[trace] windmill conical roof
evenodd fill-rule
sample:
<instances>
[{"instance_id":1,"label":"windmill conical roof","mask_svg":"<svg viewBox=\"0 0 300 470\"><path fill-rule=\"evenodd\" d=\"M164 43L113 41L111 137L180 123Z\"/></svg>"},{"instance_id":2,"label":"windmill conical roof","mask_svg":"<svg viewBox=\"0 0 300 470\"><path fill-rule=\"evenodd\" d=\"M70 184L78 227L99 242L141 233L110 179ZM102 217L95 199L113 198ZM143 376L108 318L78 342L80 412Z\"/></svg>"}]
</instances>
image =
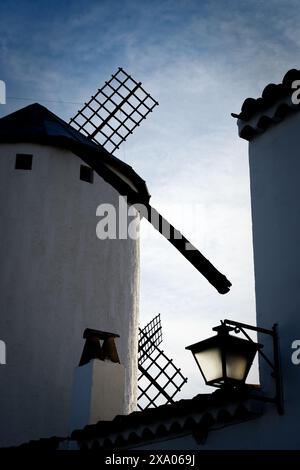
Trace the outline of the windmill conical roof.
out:
<instances>
[{"instance_id":1,"label":"windmill conical roof","mask_svg":"<svg viewBox=\"0 0 300 470\"><path fill-rule=\"evenodd\" d=\"M83 160L87 164L93 168L97 173L117 190L121 194L128 197L129 202L133 203L138 202L148 202L150 197L145 181L134 171L132 167L112 155L102 146L90 140L59 117L40 104L34 103L8 115L0 119L0 143L16 143L25 142L38 143L68 149Z\"/></svg>"}]
</instances>

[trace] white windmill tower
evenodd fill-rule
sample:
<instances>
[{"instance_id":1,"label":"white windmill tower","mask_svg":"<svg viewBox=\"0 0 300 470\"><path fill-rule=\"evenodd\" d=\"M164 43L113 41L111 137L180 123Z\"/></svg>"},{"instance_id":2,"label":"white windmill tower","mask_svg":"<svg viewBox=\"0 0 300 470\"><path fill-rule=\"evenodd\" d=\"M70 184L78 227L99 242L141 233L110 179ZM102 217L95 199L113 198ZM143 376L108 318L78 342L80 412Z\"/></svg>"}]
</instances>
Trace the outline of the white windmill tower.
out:
<instances>
[{"instance_id":1,"label":"white windmill tower","mask_svg":"<svg viewBox=\"0 0 300 470\"><path fill-rule=\"evenodd\" d=\"M0 366L0 445L10 445L49 435L67 435L70 415L73 372L82 351L82 333L87 328L118 333L117 348L126 374L123 412L128 413L136 407L139 285L139 242L130 238L118 240L99 240L96 236L96 209L100 203L111 203L118 211L120 195L125 196L130 204L140 203L145 209L142 214L223 294L229 290L230 283L195 249L149 205L149 194L144 180L128 165L113 156L113 152L153 109L157 104L141 85L120 68L112 77L68 124L39 104L34 104L0 119L0 199L1 233L0 303L1 307L0 331L7 348L6 366Z\"/></svg>"}]
</instances>

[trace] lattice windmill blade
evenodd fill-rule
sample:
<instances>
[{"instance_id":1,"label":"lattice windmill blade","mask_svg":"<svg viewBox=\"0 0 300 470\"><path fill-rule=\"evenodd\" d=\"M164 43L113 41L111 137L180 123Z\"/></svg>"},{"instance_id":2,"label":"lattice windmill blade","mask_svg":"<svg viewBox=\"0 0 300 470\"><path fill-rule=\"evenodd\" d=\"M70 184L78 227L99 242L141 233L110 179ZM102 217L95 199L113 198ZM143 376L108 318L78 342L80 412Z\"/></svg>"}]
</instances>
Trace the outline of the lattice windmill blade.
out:
<instances>
[{"instance_id":1,"label":"lattice windmill blade","mask_svg":"<svg viewBox=\"0 0 300 470\"><path fill-rule=\"evenodd\" d=\"M138 408L141 410L151 407L156 407L160 405L163 399L165 403L174 403L174 397L181 389L183 385L187 382L187 378L182 374L180 368L176 367L172 359L169 359L167 355L158 346L162 340L161 326L160 319L160 315L158 315L143 329L139 329L139 355L138 366L140 373L138 379Z\"/></svg>"},{"instance_id":2,"label":"lattice windmill blade","mask_svg":"<svg viewBox=\"0 0 300 470\"><path fill-rule=\"evenodd\" d=\"M143 329L139 336L139 343L138 347L139 353L139 363L142 364L147 358L162 341L162 330L160 314L156 315Z\"/></svg>"},{"instance_id":3,"label":"lattice windmill blade","mask_svg":"<svg viewBox=\"0 0 300 470\"><path fill-rule=\"evenodd\" d=\"M113 154L134 130L158 104L142 86L142 83L137 81L122 68L119 68L117 72L111 76L110 80L105 82L105 84L83 107L74 117L70 119L70 124L76 129L97 143L100 144Z\"/></svg>"},{"instance_id":4,"label":"lattice windmill blade","mask_svg":"<svg viewBox=\"0 0 300 470\"><path fill-rule=\"evenodd\" d=\"M69 122L77 130L96 143L101 145L112 154L154 109L158 104L142 86L123 69L119 68L104 85L77 113ZM197 249L155 209L148 204L146 208L148 215L143 215L190 263L222 294L229 292L232 283L210 263ZM171 236L166 236L167 232Z\"/></svg>"}]
</instances>

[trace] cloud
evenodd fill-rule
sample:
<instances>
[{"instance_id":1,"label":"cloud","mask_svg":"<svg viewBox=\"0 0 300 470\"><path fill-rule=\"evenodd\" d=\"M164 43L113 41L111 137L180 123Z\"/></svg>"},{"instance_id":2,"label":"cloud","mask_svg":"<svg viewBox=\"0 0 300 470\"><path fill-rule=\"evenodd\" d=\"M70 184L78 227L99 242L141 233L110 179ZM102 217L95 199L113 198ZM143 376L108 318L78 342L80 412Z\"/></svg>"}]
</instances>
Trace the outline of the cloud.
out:
<instances>
[{"instance_id":1,"label":"cloud","mask_svg":"<svg viewBox=\"0 0 300 470\"><path fill-rule=\"evenodd\" d=\"M296 66L300 40L298 25L300 6L297 1L229 1L225 9L223 1L92 1L85 4L80 1L57 3L39 2L39 12L33 2L17 2L20 8L19 13L4 0L0 9L1 20L0 67L8 86L8 95L78 102L85 101L120 65L132 73L161 104L116 154L129 163L146 179L151 192L153 205L182 231L233 283L232 292L222 297L207 282L163 237L151 235L141 240L141 321L143 325L161 311L165 340L165 349L191 378L182 395L189 396L203 390L200 376L184 346L212 334L210 329L226 316L251 323L255 323L255 307L247 143L238 139L236 124L229 114L233 111L238 112L246 96L257 96L267 83L280 80L288 69ZM67 120L80 106L58 103L48 107ZM199 225L185 216L187 207L199 215ZM19 108L20 102L10 102L5 110Z\"/></svg>"}]
</instances>

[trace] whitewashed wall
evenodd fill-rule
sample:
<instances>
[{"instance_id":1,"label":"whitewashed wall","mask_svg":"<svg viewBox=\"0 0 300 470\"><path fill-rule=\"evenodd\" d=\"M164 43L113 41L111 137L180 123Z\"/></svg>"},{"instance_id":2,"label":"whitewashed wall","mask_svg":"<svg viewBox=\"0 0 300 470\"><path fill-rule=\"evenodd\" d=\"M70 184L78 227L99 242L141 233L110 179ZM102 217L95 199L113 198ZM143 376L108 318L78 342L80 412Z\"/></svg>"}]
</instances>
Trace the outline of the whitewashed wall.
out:
<instances>
[{"instance_id":1,"label":"whitewashed wall","mask_svg":"<svg viewBox=\"0 0 300 470\"><path fill-rule=\"evenodd\" d=\"M280 123L273 126L250 143L249 151L254 254L257 324L264 327L271 327L273 323L278 323L281 349L283 383L284 387L285 411L284 416L278 416L274 408L270 407L261 422L261 447L265 445L271 448L300 448L300 367L293 364L291 360L292 352L291 344L296 339L300 339L300 152L299 145L300 123L300 113L294 113ZM270 371L262 359L260 365L261 383L266 393L271 393L274 389ZM260 335L259 340L266 343L265 335ZM271 343L266 350L271 357Z\"/></svg>"},{"instance_id":2,"label":"whitewashed wall","mask_svg":"<svg viewBox=\"0 0 300 470\"><path fill-rule=\"evenodd\" d=\"M96 207L101 203L111 203L118 207L118 193L95 173L93 185L80 180L80 165L84 163L69 151L35 144L0 144L0 338L6 342L7 352L6 365L0 365L0 445L10 445L46 436L67 435L73 372L79 361L84 342L81 335L86 327L119 333L121 338L116 340L121 362L126 366L126 381L125 412L131 411L136 403L138 307L139 282L139 241L125 240L99 240L96 236ZM14 170L16 152L33 154L32 171Z\"/></svg>"}]
</instances>

